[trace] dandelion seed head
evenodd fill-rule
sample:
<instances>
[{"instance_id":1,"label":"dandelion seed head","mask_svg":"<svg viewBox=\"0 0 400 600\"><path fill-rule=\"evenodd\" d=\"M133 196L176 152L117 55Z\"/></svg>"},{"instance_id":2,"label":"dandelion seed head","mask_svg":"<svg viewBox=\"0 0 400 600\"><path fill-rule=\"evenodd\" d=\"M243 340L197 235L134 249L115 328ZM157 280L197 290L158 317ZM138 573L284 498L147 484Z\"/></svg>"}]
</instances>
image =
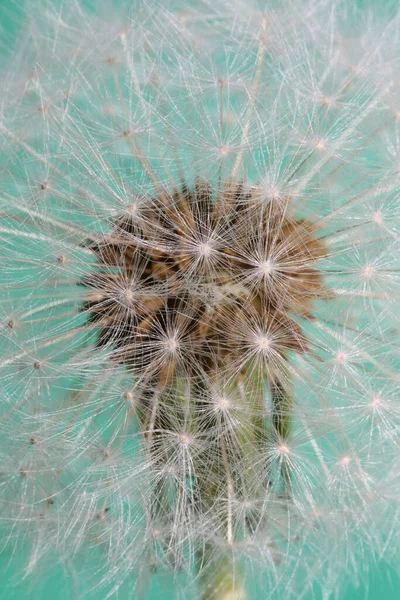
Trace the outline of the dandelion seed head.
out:
<instances>
[{"instance_id":1,"label":"dandelion seed head","mask_svg":"<svg viewBox=\"0 0 400 600\"><path fill-rule=\"evenodd\" d=\"M339 363L345 363L347 359L347 357L345 353L343 352L338 352L336 355L336 361Z\"/></svg>"},{"instance_id":2,"label":"dandelion seed head","mask_svg":"<svg viewBox=\"0 0 400 600\"><path fill-rule=\"evenodd\" d=\"M329 107L330 108L334 108L336 104L336 101L334 97L324 96L321 99L321 103L325 106Z\"/></svg>"},{"instance_id":3,"label":"dandelion seed head","mask_svg":"<svg viewBox=\"0 0 400 600\"><path fill-rule=\"evenodd\" d=\"M384 221L384 219L383 215L380 211L378 211L374 213L373 212L372 219L377 225L382 225Z\"/></svg>"},{"instance_id":4,"label":"dandelion seed head","mask_svg":"<svg viewBox=\"0 0 400 600\"><path fill-rule=\"evenodd\" d=\"M166 339L165 341L165 345L168 351L172 353L174 353L179 347L179 342L174 335L171 337Z\"/></svg>"},{"instance_id":5,"label":"dandelion seed head","mask_svg":"<svg viewBox=\"0 0 400 600\"><path fill-rule=\"evenodd\" d=\"M218 148L218 155L220 158L224 158L225 157L229 154L230 150L228 146L224 145L220 145Z\"/></svg>"},{"instance_id":6,"label":"dandelion seed head","mask_svg":"<svg viewBox=\"0 0 400 600\"><path fill-rule=\"evenodd\" d=\"M129 302L133 302L135 297L134 292L132 289L128 288L129 289L124 290L121 295L122 295L122 299L127 301Z\"/></svg>"},{"instance_id":7,"label":"dandelion seed head","mask_svg":"<svg viewBox=\"0 0 400 600\"><path fill-rule=\"evenodd\" d=\"M381 404L381 398L377 397L371 400L371 407L373 411L379 410L379 408Z\"/></svg>"},{"instance_id":8,"label":"dandelion seed head","mask_svg":"<svg viewBox=\"0 0 400 600\"><path fill-rule=\"evenodd\" d=\"M271 339L267 336L269 335L262 335L256 338L256 342L258 346L262 352L268 352L271 346Z\"/></svg>"},{"instance_id":9,"label":"dandelion seed head","mask_svg":"<svg viewBox=\"0 0 400 600\"><path fill-rule=\"evenodd\" d=\"M201 243L199 247L199 252L200 256L208 257L212 254L213 250L212 246L208 243Z\"/></svg>"},{"instance_id":10,"label":"dandelion seed head","mask_svg":"<svg viewBox=\"0 0 400 600\"><path fill-rule=\"evenodd\" d=\"M231 403L230 399L226 396L216 396L215 399L215 404L216 410L225 411L229 409L231 405Z\"/></svg>"},{"instance_id":11,"label":"dandelion seed head","mask_svg":"<svg viewBox=\"0 0 400 600\"><path fill-rule=\"evenodd\" d=\"M206 2L134 2L111 10L106 0L87 10L79 0L59 5L46 0L27 0L27 25L3 64L0 103L1 202L0 345L0 525L6 545L26 562L22 579L57 563L105 597L143 594L143 580L161 569L175 572L173 594L180 597L241 598L251 582L267 594L296 598L315 592L330 598L349 571L369 555L386 556L397 565L399 466L398 348L399 228L398 11L355 7L351 2L271 1Z\"/></svg>"},{"instance_id":12,"label":"dandelion seed head","mask_svg":"<svg viewBox=\"0 0 400 600\"><path fill-rule=\"evenodd\" d=\"M374 274L375 269L374 269L373 265L371 265L367 264L363 269L362 273L363 273L364 278L368 279L372 277Z\"/></svg>"},{"instance_id":13,"label":"dandelion seed head","mask_svg":"<svg viewBox=\"0 0 400 600\"><path fill-rule=\"evenodd\" d=\"M189 446L192 442L192 438L187 434L182 434L180 437L180 444L185 447Z\"/></svg>"},{"instance_id":14,"label":"dandelion seed head","mask_svg":"<svg viewBox=\"0 0 400 600\"><path fill-rule=\"evenodd\" d=\"M261 275L267 278L268 277L272 275L276 269L276 266L274 262L269 259L267 259L260 264L259 269Z\"/></svg>"},{"instance_id":15,"label":"dandelion seed head","mask_svg":"<svg viewBox=\"0 0 400 600\"><path fill-rule=\"evenodd\" d=\"M278 447L278 451L281 456L286 456L290 454L290 450L288 446L286 445L281 445Z\"/></svg>"}]
</instances>

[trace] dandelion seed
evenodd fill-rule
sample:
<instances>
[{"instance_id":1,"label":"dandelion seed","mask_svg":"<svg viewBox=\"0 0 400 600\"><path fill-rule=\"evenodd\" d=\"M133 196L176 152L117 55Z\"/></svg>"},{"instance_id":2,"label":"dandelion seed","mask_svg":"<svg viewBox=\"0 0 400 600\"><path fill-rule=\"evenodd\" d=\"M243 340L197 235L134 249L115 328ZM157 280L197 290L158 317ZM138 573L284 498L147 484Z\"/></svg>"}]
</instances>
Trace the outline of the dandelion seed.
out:
<instances>
[{"instance_id":1,"label":"dandelion seed","mask_svg":"<svg viewBox=\"0 0 400 600\"><path fill-rule=\"evenodd\" d=\"M379 212L375 212L372 216L372 220L379 225L382 225L384 220L383 217L382 213L378 211Z\"/></svg>"},{"instance_id":2,"label":"dandelion seed","mask_svg":"<svg viewBox=\"0 0 400 600\"><path fill-rule=\"evenodd\" d=\"M363 273L364 277L368 279L372 277L374 272L374 269L372 265L366 265L363 270Z\"/></svg>"},{"instance_id":3,"label":"dandelion seed","mask_svg":"<svg viewBox=\"0 0 400 600\"><path fill-rule=\"evenodd\" d=\"M381 402L380 398L374 398L371 402L371 406L373 410L374 410L378 409L381 403Z\"/></svg>"}]
</instances>

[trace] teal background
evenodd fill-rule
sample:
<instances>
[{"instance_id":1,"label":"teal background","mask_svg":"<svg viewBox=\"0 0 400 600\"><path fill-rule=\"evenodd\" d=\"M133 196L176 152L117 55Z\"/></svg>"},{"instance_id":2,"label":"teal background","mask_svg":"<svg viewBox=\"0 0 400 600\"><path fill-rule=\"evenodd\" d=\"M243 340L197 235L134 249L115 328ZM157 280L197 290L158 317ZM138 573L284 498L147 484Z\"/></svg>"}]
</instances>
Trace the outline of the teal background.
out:
<instances>
[{"instance_id":1,"label":"teal background","mask_svg":"<svg viewBox=\"0 0 400 600\"><path fill-rule=\"evenodd\" d=\"M0 558L0 600L60 600L79 599L85 596L85 581L79 581L77 588L70 584L70 579L61 568L52 567L48 571L44 571L24 582L19 582L19 561L24 559L20 556L12 557L4 553ZM349 584L346 592L329 597L336 600L398 600L400 596L400 577L390 568L382 562L370 564L361 585L357 588ZM0 0L0 50L3 55L5 49L11 50L18 39L18 32L23 12L24 0ZM169 576L155 576L148 588L148 600L168 600L174 597L171 593L173 582ZM354 3L361 5L374 3L383 8L387 0L358 0ZM129 592L129 588L111 598L124 600L130 598L135 598ZM318 593L310 593L302 600L329 600ZM100 591L97 596L90 594L92 600L102 600L103 595ZM264 596L261 592L257 600L263 600ZM192 598L192 594L188 591L187 599ZM118 6L118 0L114 0L114 6ZM196 0L185 0L190 4ZM178 600L183 600L181 595ZM286 600L283 595L281 600ZM11 564L8 568L9 560Z\"/></svg>"}]
</instances>

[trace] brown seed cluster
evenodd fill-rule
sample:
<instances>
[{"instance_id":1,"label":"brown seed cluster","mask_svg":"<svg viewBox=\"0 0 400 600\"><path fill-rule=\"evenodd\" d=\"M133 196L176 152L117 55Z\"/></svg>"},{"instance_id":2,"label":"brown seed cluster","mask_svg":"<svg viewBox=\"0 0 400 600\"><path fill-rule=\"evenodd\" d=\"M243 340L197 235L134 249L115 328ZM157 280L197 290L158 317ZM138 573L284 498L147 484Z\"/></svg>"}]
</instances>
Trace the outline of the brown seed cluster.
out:
<instances>
[{"instance_id":1,"label":"brown seed cluster","mask_svg":"<svg viewBox=\"0 0 400 600\"><path fill-rule=\"evenodd\" d=\"M184 185L170 194L162 190L149 199L137 202L128 213L114 220L111 233L89 246L97 257L98 269L83 281L90 288L84 308L100 329L98 340L100 346L111 345L113 359L124 364L138 376L166 387L176 377L212 377L224 373L241 375L256 361L267 368L278 358L285 359L289 351L305 351L306 341L295 317L312 318L312 300L328 297L316 263L326 252L311 222L296 219L290 215L290 198L263 201L257 188L246 189L242 184L227 181L218 191L206 182L198 180L191 190Z\"/></svg>"}]
</instances>

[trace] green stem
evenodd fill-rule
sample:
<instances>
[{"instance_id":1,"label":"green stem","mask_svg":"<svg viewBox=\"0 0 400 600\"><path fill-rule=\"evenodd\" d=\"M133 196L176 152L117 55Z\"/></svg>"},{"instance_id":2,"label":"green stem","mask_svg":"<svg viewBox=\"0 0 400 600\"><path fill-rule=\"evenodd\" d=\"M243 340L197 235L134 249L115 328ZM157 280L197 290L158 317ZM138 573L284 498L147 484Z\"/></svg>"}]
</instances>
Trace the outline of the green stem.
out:
<instances>
[{"instance_id":1,"label":"green stem","mask_svg":"<svg viewBox=\"0 0 400 600\"><path fill-rule=\"evenodd\" d=\"M292 398L285 385L280 380L273 380L270 384L273 412L273 426L278 439L280 443L283 443L289 439L291 422ZM285 460L282 465L282 474L283 490L286 494L290 488L290 472L288 463Z\"/></svg>"},{"instance_id":2,"label":"green stem","mask_svg":"<svg viewBox=\"0 0 400 600\"><path fill-rule=\"evenodd\" d=\"M285 388L280 381L276 380L270 383L273 411L273 425L276 433L281 441L287 440L289 438L290 428L290 417L292 401L290 396Z\"/></svg>"},{"instance_id":3,"label":"green stem","mask_svg":"<svg viewBox=\"0 0 400 600\"><path fill-rule=\"evenodd\" d=\"M231 555L225 552L218 559L214 556L207 566L207 553L215 555L215 551L206 547L202 552L198 554L198 569L200 573L201 600L246 600L247 596L244 589L242 577L239 568L235 565Z\"/></svg>"}]
</instances>

